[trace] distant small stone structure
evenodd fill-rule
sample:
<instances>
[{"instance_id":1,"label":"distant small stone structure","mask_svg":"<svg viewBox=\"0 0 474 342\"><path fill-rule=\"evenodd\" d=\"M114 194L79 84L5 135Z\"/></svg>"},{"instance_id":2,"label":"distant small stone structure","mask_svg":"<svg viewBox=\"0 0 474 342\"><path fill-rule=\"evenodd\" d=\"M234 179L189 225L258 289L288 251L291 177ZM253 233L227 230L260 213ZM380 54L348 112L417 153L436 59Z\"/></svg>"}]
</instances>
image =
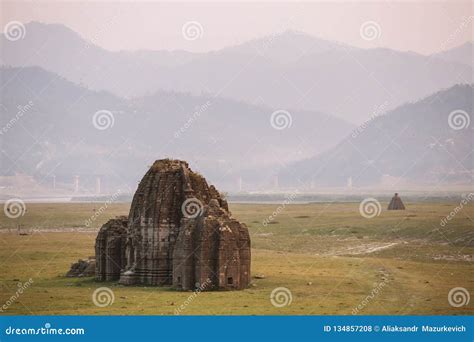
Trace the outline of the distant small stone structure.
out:
<instances>
[{"instance_id":1,"label":"distant small stone structure","mask_svg":"<svg viewBox=\"0 0 474 342\"><path fill-rule=\"evenodd\" d=\"M395 193L390 202L388 206L388 210L405 210L405 207L401 199L398 194L399 193Z\"/></svg>"},{"instance_id":2,"label":"distant small stone structure","mask_svg":"<svg viewBox=\"0 0 474 342\"><path fill-rule=\"evenodd\" d=\"M248 286L250 281L250 238L247 227L233 218L229 211L227 202L212 185L209 186L204 177L192 171L185 161L165 159L156 161L142 179L134 196L128 218L122 217L110 220L100 229L96 241L96 280L116 280L125 285L143 284L161 286L171 286L176 289L191 290L198 288L205 290L221 290L242 289Z\"/></svg>"}]
</instances>

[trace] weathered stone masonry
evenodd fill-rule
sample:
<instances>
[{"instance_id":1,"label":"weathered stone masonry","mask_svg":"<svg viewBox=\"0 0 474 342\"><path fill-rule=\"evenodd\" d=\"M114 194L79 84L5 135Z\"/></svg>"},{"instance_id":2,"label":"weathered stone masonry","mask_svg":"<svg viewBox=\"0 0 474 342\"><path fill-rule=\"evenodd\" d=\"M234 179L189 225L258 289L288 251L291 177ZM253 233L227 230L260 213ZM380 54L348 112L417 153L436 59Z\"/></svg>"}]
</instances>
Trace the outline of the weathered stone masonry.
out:
<instances>
[{"instance_id":1,"label":"weathered stone masonry","mask_svg":"<svg viewBox=\"0 0 474 342\"><path fill-rule=\"evenodd\" d=\"M127 227L127 217L121 216L110 220L105 224L104 224L97 235L95 247L96 261L96 279L102 281L111 281L119 279L121 270L125 262L125 247Z\"/></svg>"},{"instance_id":2,"label":"weathered stone masonry","mask_svg":"<svg viewBox=\"0 0 474 342\"><path fill-rule=\"evenodd\" d=\"M177 289L191 290L205 283L204 290L231 289L243 289L250 283L250 239L247 227L231 217L226 200L222 198L213 185L209 186L203 177L189 169L188 164L182 160L157 160L142 179L134 196L127 221L111 220L101 228L96 241L96 257L97 261L96 276L97 280L116 280L125 285L142 284L161 286L171 286Z\"/></svg>"}]
</instances>

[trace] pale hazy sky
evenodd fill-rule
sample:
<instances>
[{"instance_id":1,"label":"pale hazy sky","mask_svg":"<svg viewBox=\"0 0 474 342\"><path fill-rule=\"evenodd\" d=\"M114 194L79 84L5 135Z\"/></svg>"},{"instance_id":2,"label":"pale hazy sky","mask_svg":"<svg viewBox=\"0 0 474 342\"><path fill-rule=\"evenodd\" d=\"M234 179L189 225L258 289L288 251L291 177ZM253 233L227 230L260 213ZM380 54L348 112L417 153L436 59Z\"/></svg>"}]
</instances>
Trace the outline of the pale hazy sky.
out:
<instances>
[{"instance_id":1,"label":"pale hazy sky","mask_svg":"<svg viewBox=\"0 0 474 342\"><path fill-rule=\"evenodd\" d=\"M351 1L298 3L252 2L177 3L96 1L36 1L32 2L0 0L2 8L0 21L2 29L8 21L16 20L21 22L38 21L48 23L62 23L98 45L110 50L163 49L169 50L182 49L199 52L217 49L287 29L302 31L318 37L341 42L360 47L387 47L404 51L409 50L427 54L450 48L472 40L473 34L473 3L469 1L452 0L444 1L401 1L395 2L383 1L361 2ZM203 29L201 38L194 40L184 40L182 33L183 24L190 21L198 21ZM371 20L380 27L379 36L373 40L363 40L360 33L361 24Z\"/></svg>"}]
</instances>

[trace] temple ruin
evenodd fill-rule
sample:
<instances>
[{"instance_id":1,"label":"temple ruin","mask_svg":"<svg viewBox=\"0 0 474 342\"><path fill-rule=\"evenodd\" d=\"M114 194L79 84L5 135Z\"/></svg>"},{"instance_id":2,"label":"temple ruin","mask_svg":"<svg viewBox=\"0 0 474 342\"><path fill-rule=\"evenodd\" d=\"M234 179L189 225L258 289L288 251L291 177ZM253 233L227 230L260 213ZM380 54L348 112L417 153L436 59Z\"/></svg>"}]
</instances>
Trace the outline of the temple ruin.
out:
<instances>
[{"instance_id":1,"label":"temple ruin","mask_svg":"<svg viewBox=\"0 0 474 342\"><path fill-rule=\"evenodd\" d=\"M390 202L387 209L390 210L405 210L405 207L401 199L398 194L399 193L395 193Z\"/></svg>"},{"instance_id":2,"label":"temple ruin","mask_svg":"<svg viewBox=\"0 0 474 342\"><path fill-rule=\"evenodd\" d=\"M125 285L143 284L159 286L171 286L176 289L191 290L199 287L204 290L239 289L247 287L250 281L250 238L247 227L232 217L226 201L212 185L208 185L204 178L191 170L186 162L166 159L156 161L141 180L132 202L128 218L120 217L109 221L101 229L96 240L96 280L116 280Z\"/></svg>"}]
</instances>

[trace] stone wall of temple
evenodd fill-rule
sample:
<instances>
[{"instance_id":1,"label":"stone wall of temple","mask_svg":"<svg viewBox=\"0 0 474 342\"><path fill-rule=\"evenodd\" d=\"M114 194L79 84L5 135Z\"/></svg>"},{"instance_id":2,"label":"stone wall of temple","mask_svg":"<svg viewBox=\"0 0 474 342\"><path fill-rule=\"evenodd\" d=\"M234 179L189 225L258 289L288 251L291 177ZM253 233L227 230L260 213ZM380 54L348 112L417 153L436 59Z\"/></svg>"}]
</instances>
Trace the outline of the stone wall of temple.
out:
<instances>
[{"instance_id":1,"label":"stone wall of temple","mask_svg":"<svg viewBox=\"0 0 474 342\"><path fill-rule=\"evenodd\" d=\"M247 287L250 281L250 239L247 228L231 217L228 211L221 207L217 199L213 199L203 211L202 215L196 218L183 218L181 227L185 228L180 231L176 245L173 260L173 287L189 290L204 284L204 290L223 289L241 289Z\"/></svg>"},{"instance_id":2,"label":"stone wall of temple","mask_svg":"<svg viewBox=\"0 0 474 342\"><path fill-rule=\"evenodd\" d=\"M125 256L126 236L128 219L124 216L110 220L102 226L96 238L95 250L96 258L96 264L95 269L96 279L102 281L119 280L121 271L125 265Z\"/></svg>"}]
</instances>

